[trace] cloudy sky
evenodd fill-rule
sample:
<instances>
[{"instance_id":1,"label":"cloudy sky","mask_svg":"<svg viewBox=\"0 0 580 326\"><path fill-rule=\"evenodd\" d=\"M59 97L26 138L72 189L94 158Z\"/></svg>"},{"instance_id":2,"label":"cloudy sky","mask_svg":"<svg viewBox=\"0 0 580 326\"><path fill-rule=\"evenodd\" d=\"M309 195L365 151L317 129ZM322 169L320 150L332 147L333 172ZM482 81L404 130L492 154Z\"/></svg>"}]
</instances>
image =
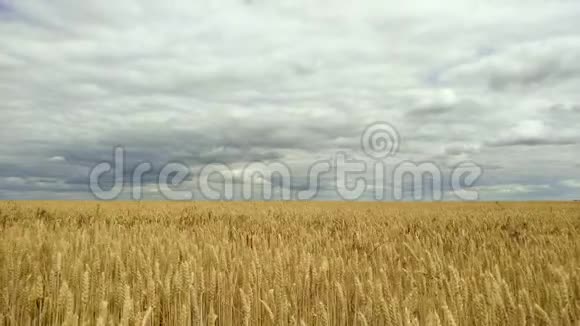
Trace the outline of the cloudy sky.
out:
<instances>
[{"instance_id":1,"label":"cloudy sky","mask_svg":"<svg viewBox=\"0 0 580 326\"><path fill-rule=\"evenodd\" d=\"M580 199L580 1L474 1L383 1L295 0L143 1L0 0L0 199L90 199L88 171L99 162L112 160L113 147L120 144L126 151L126 171L141 161L152 162L154 169L144 181L148 198L159 198L155 185L156 173L166 162L181 162L196 171L208 163L221 162L235 170L251 161L280 161L291 167L299 188L311 162L332 157L339 150L361 159L360 136L367 124L385 120L397 129L401 139L398 153L388 159L391 165L403 160L434 162L446 174L459 162L474 161L485 170L475 186L484 200ZM329 183L322 188L319 199L335 199ZM187 181L182 185L195 187L194 182Z\"/></svg>"}]
</instances>

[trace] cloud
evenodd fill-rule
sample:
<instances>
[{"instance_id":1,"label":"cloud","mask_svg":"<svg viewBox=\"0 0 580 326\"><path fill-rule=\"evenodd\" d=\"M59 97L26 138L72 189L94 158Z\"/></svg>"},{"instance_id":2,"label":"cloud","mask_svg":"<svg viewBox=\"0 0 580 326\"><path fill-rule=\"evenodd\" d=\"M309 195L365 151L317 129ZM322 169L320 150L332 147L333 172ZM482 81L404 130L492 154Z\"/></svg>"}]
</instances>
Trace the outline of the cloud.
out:
<instances>
[{"instance_id":1,"label":"cloud","mask_svg":"<svg viewBox=\"0 0 580 326\"><path fill-rule=\"evenodd\" d=\"M67 160L62 156L54 156L50 158L49 157L49 161L56 162L64 162Z\"/></svg>"},{"instance_id":2,"label":"cloud","mask_svg":"<svg viewBox=\"0 0 580 326\"><path fill-rule=\"evenodd\" d=\"M498 194L524 194L542 191L549 190L551 185L537 185L515 184L497 184L499 185L486 186L482 186L474 187L474 190L476 190L483 194L487 193Z\"/></svg>"},{"instance_id":3,"label":"cloud","mask_svg":"<svg viewBox=\"0 0 580 326\"><path fill-rule=\"evenodd\" d=\"M526 89L538 87L548 87L580 77L580 64L574 59L580 55L580 37L563 37L550 40L534 41L511 46L486 56L477 57L474 61L458 65L448 70L444 75L443 79L471 83L484 83L493 90L501 91L511 88L521 88Z\"/></svg>"},{"instance_id":4,"label":"cloud","mask_svg":"<svg viewBox=\"0 0 580 326\"><path fill-rule=\"evenodd\" d=\"M513 146L530 146L553 145L572 145L577 143L579 140L572 136L568 136L557 134L555 130L545 125L544 121L538 120L526 120L520 122L495 139L487 142L488 146L496 147Z\"/></svg>"},{"instance_id":5,"label":"cloud","mask_svg":"<svg viewBox=\"0 0 580 326\"><path fill-rule=\"evenodd\" d=\"M563 104L560 103L549 106L548 109L549 111L554 114L565 114L569 113L578 114L580 113L580 104Z\"/></svg>"},{"instance_id":6,"label":"cloud","mask_svg":"<svg viewBox=\"0 0 580 326\"><path fill-rule=\"evenodd\" d=\"M444 153L448 155L454 155L471 154L478 153L480 150L481 146L478 144L459 144L455 145L450 145L445 147L444 149Z\"/></svg>"},{"instance_id":7,"label":"cloud","mask_svg":"<svg viewBox=\"0 0 580 326\"><path fill-rule=\"evenodd\" d=\"M443 89L434 94L423 98L419 98L419 100L415 108L408 112L406 116L421 118L427 118L444 114L452 111L458 103L458 99L456 93L451 89Z\"/></svg>"},{"instance_id":8,"label":"cloud","mask_svg":"<svg viewBox=\"0 0 580 326\"><path fill-rule=\"evenodd\" d=\"M550 171L555 183L578 176L574 164L580 160L577 126L579 71L578 2L526 2L526 15L521 15L521 5L515 2L499 4L448 0L445 5L425 3L402 4L375 0L347 3L339 0L278 2L229 0L194 3L182 0L172 2L120 0L113 4L92 0L82 1L0 0L0 91L3 126L0 131L0 198L86 198L88 170L101 161L111 161L114 146L126 148L126 172L144 160L154 165L154 171L146 177L150 187L155 181L154 175L166 162L177 161L196 169L208 163L219 162L235 166L254 161L283 161L304 175L310 162L330 157L339 150L363 158L359 136L368 124L384 120L394 125L401 136L400 150L392 161L439 161L444 169L466 158L493 168L483 182L537 184L536 177ZM543 146L541 151L531 151L539 145L567 145L565 152L560 146Z\"/></svg>"},{"instance_id":9,"label":"cloud","mask_svg":"<svg viewBox=\"0 0 580 326\"><path fill-rule=\"evenodd\" d=\"M574 179L567 179L569 180L564 180L559 183L562 185L568 188L575 188L580 189L580 180Z\"/></svg>"}]
</instances>

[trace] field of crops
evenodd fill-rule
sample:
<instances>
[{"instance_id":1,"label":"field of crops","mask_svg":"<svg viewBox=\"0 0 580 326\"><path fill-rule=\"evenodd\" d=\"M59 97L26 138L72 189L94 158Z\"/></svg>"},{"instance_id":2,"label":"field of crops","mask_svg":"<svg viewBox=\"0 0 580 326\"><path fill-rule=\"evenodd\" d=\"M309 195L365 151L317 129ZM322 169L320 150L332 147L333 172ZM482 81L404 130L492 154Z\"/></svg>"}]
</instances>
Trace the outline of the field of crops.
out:
<instances>
[{"instance_id":1,"label":"field of crops","mask_svg":"<svg viewBox=\"0 0 580 326\"><path fill-rule=\"evenodd\" d=\"M0 325L404 325L580 325L580 203L397 204L369 203L95 203L87 202L0 202Z\"/></svg>"}]
</instances>

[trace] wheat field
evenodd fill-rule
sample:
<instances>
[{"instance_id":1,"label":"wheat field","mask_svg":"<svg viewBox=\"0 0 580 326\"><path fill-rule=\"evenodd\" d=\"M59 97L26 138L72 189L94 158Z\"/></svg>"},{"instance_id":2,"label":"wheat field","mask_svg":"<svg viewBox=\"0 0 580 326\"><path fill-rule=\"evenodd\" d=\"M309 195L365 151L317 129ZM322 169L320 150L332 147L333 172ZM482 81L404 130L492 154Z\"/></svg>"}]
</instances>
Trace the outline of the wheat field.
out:
<instances>
[{"instance_id":1,"label":"wheat field","mask_svg":"<svg viewBox=\"0 0 580 326\"><path fill-rule=\"evenodd\" d=\"M346 203L174 203L0 202L0 325L451 325L580 325L580 205L576 203L463 203L429 204Z\"/></svg>"}]
</instances>

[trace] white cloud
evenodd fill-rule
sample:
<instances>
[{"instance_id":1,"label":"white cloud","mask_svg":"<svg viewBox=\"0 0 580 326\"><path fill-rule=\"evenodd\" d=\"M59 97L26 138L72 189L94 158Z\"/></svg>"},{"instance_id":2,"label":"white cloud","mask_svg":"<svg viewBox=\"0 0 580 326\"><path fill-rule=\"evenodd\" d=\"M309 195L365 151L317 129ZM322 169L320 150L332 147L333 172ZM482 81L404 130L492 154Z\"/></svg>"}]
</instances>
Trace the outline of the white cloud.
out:
<instances>
[{"instance_id":1,"label":"white cloud","mask_svg":"<svg viewBox=\"0 0 580 326\"><path fill-rule=\"evenodd\" d=\"M571 188L576 188L580 189L580 180L574 179L567 179L569 180L564 180L560 182L560 184L566 187Z\"/></svg>"},{"instance_id":2,"label":"white cloud","mask_svg":"<svg viewBox=\"0 0 580 326\"><path fill-rule=\"evenodd\" d=\"M551 189L550 185L538 185L516 184L496 184L498 185L484 186L480 186L472 188L480 193L503 194L526 194L530 193L543 191Z\"/></svg>"},{"instance_id":3,"label":"white cloud","mask_svg":"<svg viewBox=\"0 0 580 326\"><path fill-rule=\"evenodd\" d=\"M49 161L54 162L64 162L67 160L62 156L54 156L50 158L49 157Z\"/></svg>"},{"instance_id":4,"label":"white cloud","mask_svg":"<svg viewBox=\"0 0 580 326\"><path fill-rule=\"evenodd\" d=\"M500 134L499 137L494 140L488 142L488 145L493 146L506 146L525 145L529 146L542 145L569 145L577 143L578 139L572 135L566 135L561 131L557 131L546 125L544 121L540 120L525 120L519 122L506 131Z\"/></svg>"}]
</instances>

